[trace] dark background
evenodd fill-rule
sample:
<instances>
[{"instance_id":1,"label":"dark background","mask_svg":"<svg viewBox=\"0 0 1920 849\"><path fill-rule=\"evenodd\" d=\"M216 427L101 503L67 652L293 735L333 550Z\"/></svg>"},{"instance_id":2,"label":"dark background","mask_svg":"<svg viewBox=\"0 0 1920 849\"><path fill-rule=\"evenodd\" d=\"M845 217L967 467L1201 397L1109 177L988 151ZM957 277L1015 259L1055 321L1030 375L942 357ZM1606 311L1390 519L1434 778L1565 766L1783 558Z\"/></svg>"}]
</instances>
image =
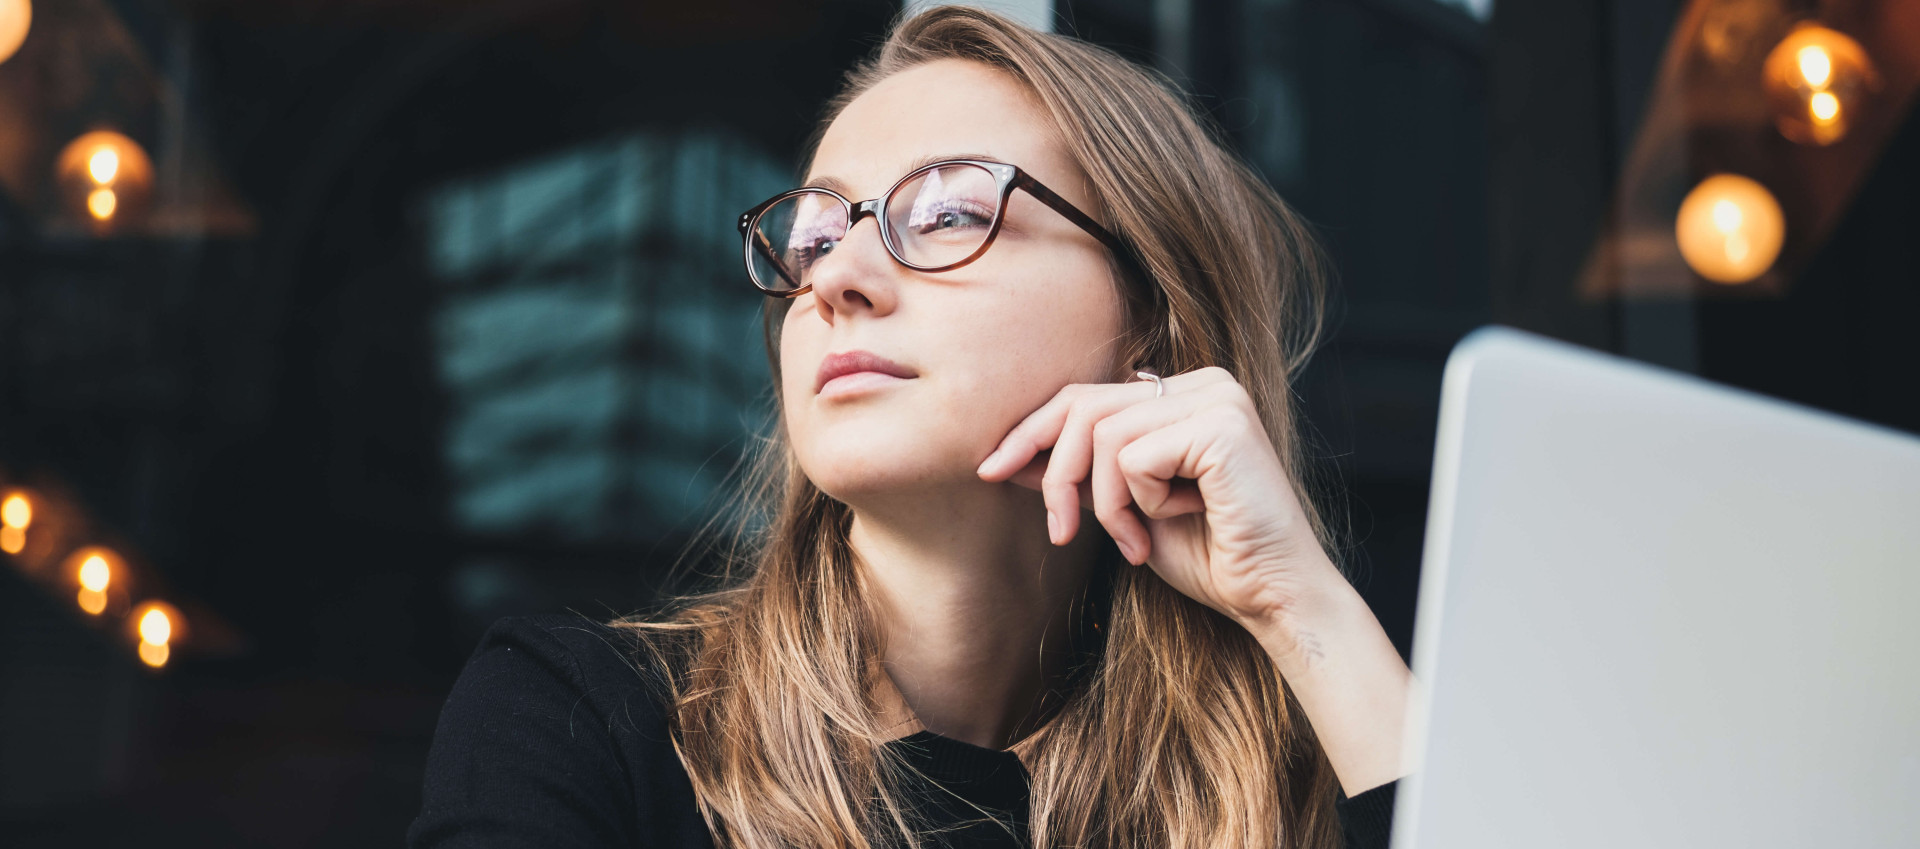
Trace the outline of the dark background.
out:
<instances>
[{"instance_id":1,"label":"dark background","mask_svg":"<svg viewBox=\"0 0 1920 849\"><path fill-rule=\"evenodd\" d=\"M0 839L15 846L394 844L412 816L438 706L481 630L501 614L567 610L611 617L652 600L768 408L757 299L739 271L732 215L792 181L798 147L842 72L874 45L898 6L877 2L322 2L318 0L42 0L23 51L0 68L0 483L37 499L29 549L0 568ZM1764 283L1744 292L1698 283L1655 295L1581 283L1637 274L1611 264L1641 168L1633 154L1661 122L1675 54L1720 13L1748 22L1756 44L1813 3L1619 0L1502 3L1489 14L1430 0L1106 0L1056 3L1057 25L1174 74L1250 160L1318 227L1340 273L1331 339L1301 382L1319 463L1341 483L1326 503L1350 525L1349 571L1404 654L1410 640L1441 371L1450 346L1475 326L1502 322L1903 429L1920 432L1917 211L1920 128L1904 97L1880 102L1880 131L1808 153L1756 130L1689 132L1677 169L1698 178L1739 149L1785 171L1849 162L1861 176L1829 185L1832 223L1811 228ZM110 234L80 228L47 175L66 140L102 125L127 133L153 154L160 175L147 221ZM61 559L80 544L110 545L127 560L121 597L103 618L80 612ZM187 628L164 670L147 670L115 615L151 596L181 608ZM1913 29L1884 28L1869 46L1897 78L1920 51ZM1868 21L1884 4L1823 3L1824 13Z\"/></svg>"}]
</instances>

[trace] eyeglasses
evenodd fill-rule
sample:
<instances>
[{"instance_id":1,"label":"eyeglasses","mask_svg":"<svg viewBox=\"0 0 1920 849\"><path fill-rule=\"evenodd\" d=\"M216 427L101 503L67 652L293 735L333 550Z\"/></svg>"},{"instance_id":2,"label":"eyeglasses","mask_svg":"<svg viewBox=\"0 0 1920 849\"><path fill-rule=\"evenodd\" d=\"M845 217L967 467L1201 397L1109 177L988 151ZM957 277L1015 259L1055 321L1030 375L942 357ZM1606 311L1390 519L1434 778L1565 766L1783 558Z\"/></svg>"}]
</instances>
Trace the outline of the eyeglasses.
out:
<instances>
[{"instance_id":1,"label":"eyeglasses","mask_svg":"<svg viewBox=\"0 0 1920 849\"><path fill-rule=\"evenodd\" d=\"M753 283L769 296L792 299L812 287L811 272L863 217L876 216L887 253L902 266L925 272L943 272L964 266L984 254L1000 231L1008 199L1015 188L1025 191L1088 232L1120 257L1130 259L1133 253L1118 237L1015 165L983 160L947 160L926 165L901 178L881 197L855 203L826 188L801 188L782 193L742 213L737 224L744 240L744 258Z\"/></svg>"}]
</instances>

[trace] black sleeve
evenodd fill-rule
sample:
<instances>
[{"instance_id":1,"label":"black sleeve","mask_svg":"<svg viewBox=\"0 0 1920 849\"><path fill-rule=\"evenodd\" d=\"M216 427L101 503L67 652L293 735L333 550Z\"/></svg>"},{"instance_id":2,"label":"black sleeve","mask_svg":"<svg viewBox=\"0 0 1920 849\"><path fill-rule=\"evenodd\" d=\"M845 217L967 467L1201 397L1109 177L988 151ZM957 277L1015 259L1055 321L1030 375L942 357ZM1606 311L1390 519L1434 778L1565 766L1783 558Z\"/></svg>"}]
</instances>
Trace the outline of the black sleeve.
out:
<instances>
[{"instance_id":1,"label":"black sleeve","mask_svg":"<svg viewBox=\"0 0 1920 849\"><path fill-rule=\"evenodd\" d=\"M427 763L422 808L407 834L411 849L453 849L457 847L581 847L696 846L708 843L685 773L671 747L660 703L614 632L581 617L528 617L501 620L490 629L463 670L442 712Z\"/></svg>"},{"instance_id":2,"label":"black sleeve","mask_svg":"<svg viewBox=\"0 0 1920 849\"><path fill-rule=\"evenodd\" d=\"M1336 800L1336 810L1342 825L1347 849L1387 849L1392 825L1395 793L1398 782L1394 781L1364 791L1355 797L1349 798L1342 793Z\"/></svg>"}]
</instances>

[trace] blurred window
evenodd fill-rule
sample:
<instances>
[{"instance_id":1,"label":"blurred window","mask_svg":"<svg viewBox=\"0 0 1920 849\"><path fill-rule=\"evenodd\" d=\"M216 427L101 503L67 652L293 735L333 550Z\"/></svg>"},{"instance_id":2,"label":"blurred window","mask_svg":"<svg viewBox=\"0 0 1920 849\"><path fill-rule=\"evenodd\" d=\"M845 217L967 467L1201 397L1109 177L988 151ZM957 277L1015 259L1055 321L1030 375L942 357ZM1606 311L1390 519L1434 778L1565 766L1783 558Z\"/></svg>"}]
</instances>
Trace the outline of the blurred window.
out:
<instances>
[{"instance_id":1,"label":"blurred window","mask_svg":"<svg viewBox=\"0 0 1920 849\"><path fill-rule=\"evenodd\" d=\"M430 193L423 204L430 268L439 280L434 347L449 406L446 448L455 526L484 536L544 531L569 540L642 540L689 528L714 506L712 496L764 419L769 380L760 333L761 297L743 277L732 216L788 185L788 168L736 139L711 132L620 137L445 185Z\"/></svg>"},{"instance_id":2,"label":"blurred window","mask_svg":"<svg viewBox=\"0 0 1920 849\"><path fill-rule=\"evenodd\" d=\"M1493 11L1494 0L1436 0L1442 4L1458 8L1466 12L1478 21L1483 23L1489 20Z\"/></svg>"}]
</instances>

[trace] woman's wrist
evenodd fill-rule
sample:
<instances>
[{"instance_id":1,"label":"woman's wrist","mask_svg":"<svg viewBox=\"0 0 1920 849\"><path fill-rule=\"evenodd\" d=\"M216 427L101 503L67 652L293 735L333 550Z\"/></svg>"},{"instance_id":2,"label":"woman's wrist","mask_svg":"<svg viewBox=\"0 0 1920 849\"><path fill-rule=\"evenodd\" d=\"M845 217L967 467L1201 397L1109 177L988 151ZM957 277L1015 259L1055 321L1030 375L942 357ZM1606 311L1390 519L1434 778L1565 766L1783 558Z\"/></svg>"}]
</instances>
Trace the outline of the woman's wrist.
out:
<instances>
[{"instance_id":1,"label":"woman's wrist","mask_svg":"<svg viewBox=\"0 0 1920 849\"><path fill-rule=\"evenodd\" d=\"M1409 669L1360 594L1328 563L1329 576L1288 597L1284 604L1244 623L1260 642L1299 701L1349 797L1394 780L1412 770L1402 759L1405 718L1415 682Z\"/></svg>"},{"instance_id":2,"label":"woman's wrist","mask_svg":"<svg viewBox=\"0 0 1920 849\"><path fill-rule=\"evenodd\" d=\"M1368 623L1378 627L1364 601L1327 557L1315 551L1317 556L1311 566L1292 565L1275 573L1288 576L1285 586L1276 586L1266 593L1256 610L1236 618L1260 643L1283 674L1289 677L1306 673L1316 664L1325 660L1325 639L1342 632L1363 630Z\"/></svg>"}]
</instances>

